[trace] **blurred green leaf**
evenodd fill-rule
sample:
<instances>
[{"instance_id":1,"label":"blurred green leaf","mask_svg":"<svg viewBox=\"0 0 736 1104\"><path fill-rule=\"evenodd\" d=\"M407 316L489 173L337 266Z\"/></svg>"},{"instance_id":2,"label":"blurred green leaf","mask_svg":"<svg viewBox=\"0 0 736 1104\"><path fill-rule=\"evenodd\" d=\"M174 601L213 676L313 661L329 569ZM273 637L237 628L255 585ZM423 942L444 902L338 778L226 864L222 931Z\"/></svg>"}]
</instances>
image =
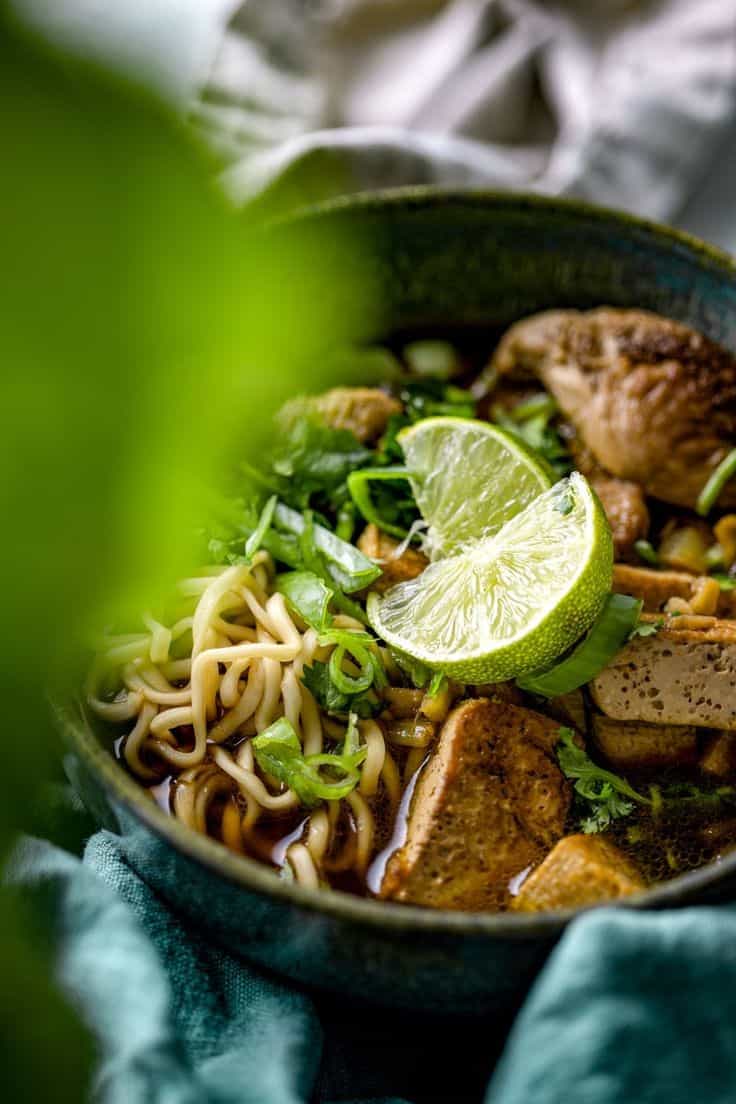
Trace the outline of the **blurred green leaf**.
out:
<instances>
[{"instance_id":1,"label":"blurred green leaf","mask_svg":"<svg viewBox=\"0 0 736 1104\"><path fill-rule=\"evenodd\" d=\"M289 394L328 383L321 350L346 338L370 318L354 280L345 277L353 243L328 240L307 224L266 233L230 208L211 182L211 166L176 119L142 88L114 79L93 67L59 56L3 24L0 12L0 242L0 327L3 361L0 439L4 632L0 668L6 748L0 821L0 861L7 853L17 829L27 825L39 785L52 771L58 755L44 700L50 678L72 678L85 630L144 606L193 556L195 531L207 489L233 457L259 447L274 409ZM27 943L11 899L0 902L1 1056L12 1099L82 1100L90 1050L80 1027L51 986L47 970Z\"/></svg>"}]
</instances>

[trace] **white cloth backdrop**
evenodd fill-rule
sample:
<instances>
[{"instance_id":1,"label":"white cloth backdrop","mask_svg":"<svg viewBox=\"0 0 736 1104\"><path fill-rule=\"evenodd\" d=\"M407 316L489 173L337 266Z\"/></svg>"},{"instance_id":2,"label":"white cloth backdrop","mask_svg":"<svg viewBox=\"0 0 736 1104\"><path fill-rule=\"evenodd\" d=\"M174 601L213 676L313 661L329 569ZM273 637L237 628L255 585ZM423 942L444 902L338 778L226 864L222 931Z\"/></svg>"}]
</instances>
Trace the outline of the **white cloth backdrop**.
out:
<instances>
[{"instance_id":1,"label":"white cloth backdrop","mask_svg":"<svg viewBox=\"0 0 736 1104\"><path fill-rule=\"evenodd\" d=\"M358 189L412 183L523 188L583 198L680 223L736 251L736 0L396 0L46 0L14 0L17 9L55 34L130 66L142 62L154 83L182 105L223 158L225 186L241 201L285 172L317 169L325 158L342 169L340 187Z\"/></svg>"}]
</instances>

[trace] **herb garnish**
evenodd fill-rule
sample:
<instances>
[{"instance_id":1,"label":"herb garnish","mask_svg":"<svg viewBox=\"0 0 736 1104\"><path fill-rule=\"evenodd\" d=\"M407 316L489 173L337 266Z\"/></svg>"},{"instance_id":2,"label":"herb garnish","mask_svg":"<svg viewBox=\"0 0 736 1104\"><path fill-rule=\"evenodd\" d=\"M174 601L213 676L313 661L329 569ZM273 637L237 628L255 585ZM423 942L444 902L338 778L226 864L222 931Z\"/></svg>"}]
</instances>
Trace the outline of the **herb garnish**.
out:
<instances>
[{"instance_id":1,"label":"herb garnish","mask_svg":"<svg viewBox=\"0 0 736 1104\"><path fill-rule=\"evenodd\" d=\"M575 781L574 790L579 802L584 804L587 814L581 818L580 825L583 833L592 834L606 830L614 820L628 816L633 811L635 803L651 806L652 801L635 791L624 778L596 764L583 749L576 744L574 730L562 726L559 731L560 738L556 748L558 763L565 777Z\"/></svg>"},{"instance_id":2,"label":"herb garnish","mask_svg":"<svg viewBox=\"0 0 736 1104\"><path fill-rule=\"evenodd\" d=\"M355 718L351 716L342 748L335 752L305 756L298 738L290 722L282 717L251 741L256 760L261 770L289 787L304 805L312 807L324 800L335 800L347 796L360 782L359 768L366 757L367 749L360 746Z\"/></svg>"},{"instance_id":3,"label":"herb garnish","mask_svg":"<svg viewBox=\"0 0 736 1104\"><path fill-rule=\"evenodd\" d=\"M330 714L354 713L364 718L381 711L380 691L389 683L381 661L376 651L374 639L366 633L349 630L330 629L319 636L319 645L336 645L327 664L317 660L304 669L301 678L303 684L313 695L318 703ZM344 665L346 658L352 668L352 673L345 670Z\"/></svg>"},{"instance_id":4,"label":"herb garnish","mask_svg":"<svg viewBox=\"0 0 736 1104\"><path fill-rule=\"evenodd\" d=\"M650 541L644 539L640 539L634 542L634 549L641 560L652 566L658 566L660 562L658 553L653 546Z\"/></svg>"},{"instance_id":5,"label":"herb garnish","mask_svg":"<svg viewBox=\"0 0 736 1104\"><path fill-rule=\"evenodd\" d=\"M346 480L351 471L364 466L371 461L372 454L348 429L334 429L326 424L307 399L288 402L276 420L279 443L269 462L271 477L282 502L297 509L312 507L325 514L334 514L348 498Z\"/></svg>"},{"instance_id":6,"label":"herb garnish","mask_svg":"<svg viewBox=\"0 0 736 1104\"><path fill-rule=\"evenodd\" d=\"M665 624L665 617L659 617L651 621L638 621L636 625L631 629L628 639L631 640L637 637L641 637L645 638L656 634Z\"/></svg>"},{"instance_id":7,"label":"herb garnish","mask_svg":"<svg viewBox=\"0 0 736 1104\"><path fill-rule=\"evenodd\" d=\"M496 403L493 407L491 413L494 422L523 441L548 463L555 473L561 476L568 474L573 468L571 457L558 431L551 422L558 412L556 404L550 395L541 392L508 411Z\"/></svg>"}]
</instances>

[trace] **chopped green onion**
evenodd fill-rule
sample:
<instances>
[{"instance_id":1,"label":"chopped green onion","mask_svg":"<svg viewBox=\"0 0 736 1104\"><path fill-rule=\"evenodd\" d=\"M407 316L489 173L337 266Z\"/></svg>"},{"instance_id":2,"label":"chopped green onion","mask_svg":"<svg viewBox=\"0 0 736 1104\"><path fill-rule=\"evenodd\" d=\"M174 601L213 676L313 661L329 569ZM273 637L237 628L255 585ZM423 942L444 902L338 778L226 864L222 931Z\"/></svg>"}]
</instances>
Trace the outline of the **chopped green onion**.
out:
<instances>
[{"instance_id":1,"label":"chopped green onion","mask_svg":"<svg viewBox=\"0 0 736 1104\"><path fill-rule=\"evenodd\" d=\"M352 695L364 692L373 685L381 686L386 684L385 674L376 656L365 644L372 644L373 640L368 634L345 630L331 630L320 635L319 640L320 645L336 644L336 648L330 657L329 668L330 677L334 685L341 694ZM347 652L359 668L358 676L351 676L342 670L342 662Z\"/></svg>"},{"instance_id":2,"label":"chopped green onion","mask_svg":"<svg viewBox=\"0 0 736 1104\"><path fill-rule=\"evenodd\" d=\"M548 697L554 697L568 693L589 682L605 667L625 643L638 621L642 605L642 601L625 595L610 594L600 614L586 636L567 657L546 671L534 672L517 680L517 684L522 690Z\"/></svg>"},{"instance_id":3,"label":"chopped green onion","mask_svg":"<svg viewBox=\"0 0 736 1104\"><path fill-rule=\"evenodd\" d=\"M715 573L712 577L718 582L722 591L727 592L733 591L736 587L736 578L729 575L719 573Z\"/></svg>"},{"instance_id":4,"label":"chopped green onion","mask_svg":"<svg viewBox=\"0 0 736 1104\"><path fill-rule=\"evenodd\" d=\"M256 528L253 532L247 539L245 545L245 557L250 561L255 554L260 549L267 531L270 529L277 501L277 495L272 495L265 504L259 518Z\"/></svg>"},{"instance_id":5,"label":"chopped green onion","mask_svg":"<svg viewBox=\"0 0 736 1104\"><path fill-rule=\"evenodd\" d=\"M432 677L427 692L428 696L432 698L438 695L443 690L446 683L446 677L440 672L436 672Z\"/></svg>"},{"instance_id":6,"label":"chopped green onion","mask_svg":"<svg viewBox=\"0 0 736 1104\"><path fill-rule=\"evenodd\" d=\"M294 571L277 576L276 589L285 596L288 604L304 622L319 632L323 631L330 621L329 604L334 596L334 590L328 587L321 577L311 571Z\"/></svg>"},{"instance_id":7,"label":"chopped green onion","mask_svg":"<svg viewBox=\"0 0 736 1104\"><path fill-rule=\"evenodd\" d=\"M410 369L418 375L443 379L447 379L456 374L460 368L460 362L456 349L448 342L437 340L424 340L412 342L403 349L404 358Z\"/></svg>"},{"instance_id":8,"label":"chopped green onion","mask_svg":"<svg viewBox=\"0 0 736 1104\"><path fill-rule=\"evenodd\" d=\"M512 420L516 422L522 422L532 417L541 415L547 420L558 412L558 408L556 402L549 393L543 392L532 396L510 409L508 413Z\"/></svg>"},{"instance_id":9,"label":"chopped green onion","mask_svg":"<svg viewBox=\"0 0 736 1104\"><path fill-rule=\"evenodd\" d=\"M659 557L654 547L648 540L641 539L634 542L634 549L641 560L653 566L659 565Z\"/></svg>"},{"instance_id":10,"label":"chopped green onion","mask_svg":"<svg viewBox=\"0 0 736 1104\"><path fill-rule=\"evenodd\" d=\"M258 766L266 773L289 787L304 805L313 806L323 800L336 800L346 796L356 787L360 780L359 767L365 759L368 749L356 746L354 750L305 756L297 735L287 718L280 718L261 734L253 738L252 745ZM350 742L352 748L357 742L351 733Z\"/></svg>"},{"instance_id":11,"label":"chopped green onion","mask_svg":"<svg viewBox=\"0 0 736 1104\"><path fill-rule=\"evenodd\" d=\"M360 664L359 673L355 677L347 674L341 667L346 654L345 646L338 645L332 653L329 662L329 673L334 684L341 693L348 695L361 693L367 690L373 683L373 666L367 658L365 663Z\"/></svg>"},{"instance_id":12,"label":"chopped green onion","mask_svg":"<svg viewBox=\"0 0 736 1104\"><path fill-rule=\"evenodd\" d=\"M360 750L360 736L357 721L357 715L353 712L349 712L348 727L346 730L342 750L342 754L351 756L357 754Z\"/></svg>"},{"instance_id":13,"label":"chopped green onion","mask_svg":"<svg viewBox=\"0 0 736 1104\"><path fill-rule=\"evenodd\" d=\"M400 479L409 480L409 473L407 468L395 465L382 468L369 469L362 469L352 472L349 476L347 482L348 490L354 503L366 521L374 523L382 530L396 537L403 538L407 537L407 530L384 520L376 509L371 497L369 486L371 481L395 480Z\"/></svg>"},{"instance_id":14,"label":"chopped green onion","mask_svg":"<svg viewBox=\"0 0 736 1104\"><path fill-rule=\"evenodd\" d=\"M333 683L329 669L329 664L314 660L310 666L304 667L301 677L302 684L313 696L318 704L329 714L344 714L352 712L363 718L373 716L383 708L374 687L358 695L343 694Z\"/></svg>"},{"instance_id":15,"label":"chopped green onion","mask_svg":"<svg viewBox=\"0 0 736 1104\"><path fill-rule=\"evenodd\" d=\"M736 447L719 464L710 475L697 500L696 509L701 516L706 516L714 506L725 486L736 474Z\"/></svg>"},{"instance_id":16,"label":"chopped green onion","mask_svg":"<svg viewBox=\"0 0 736 1104\"><path fill-rule=\"evenodd\" d=\"M723 550L720 544L716 543L706 550L705 555L705 563L710 572L714 568L724 567L724 561Z\"/></svg>"},{"instance_id":17,"label":"chopped green onion","mask_svg":"<svg viewBox=\"0 0 736 1104\"><path fill-rule=\"evenodd\" d=\"M382 570L364 555L353 545L341 539L328 529L313 522L312 536L315 547L325 556L327 567L335 582L347 593L358 591L368 586L380 576ZM298 543L294 538L300 537L309 527L303 514L280 503L275 508L274 519L280 528L286 531L286 536L296 548L298 555ZM302 566L301 558L295 565L288 559L283 560L290 566Z\"/></svg>"},{"instance_id":18,"label":"chopped green onion","mask_svg":"<svg viewBox=\"0 0 736 1104\"><path fill-rule=\"evenodd\" d=\"M347 542L351 541L353 536L356 518L356 510L353 502L345 502L339 509L337 515L337 523L335 531L338 538Z\"/></svg>"}]
</instances>

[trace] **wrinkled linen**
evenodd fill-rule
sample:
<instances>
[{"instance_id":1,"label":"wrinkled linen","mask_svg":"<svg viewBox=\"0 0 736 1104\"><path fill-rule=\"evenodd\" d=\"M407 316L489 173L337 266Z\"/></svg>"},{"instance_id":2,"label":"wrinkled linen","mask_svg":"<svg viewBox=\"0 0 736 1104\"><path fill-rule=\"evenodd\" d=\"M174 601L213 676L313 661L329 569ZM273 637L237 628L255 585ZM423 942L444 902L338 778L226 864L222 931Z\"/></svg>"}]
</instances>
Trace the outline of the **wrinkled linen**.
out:
<instances>
[{"instance_id":1,"label":"wrinkled linen","mask_svg":"<svg viewBox=\"0 0 736 1104\"><path fill-rule=\"evenodd\" d=\"M242 200L295 166L329 165L344 191L346 177L354 190L416 183L534 189L548 194L575 196L658 218L672 218L700 184L736 111L736 3L732 0L669 0L663 3L598 0L538 3L527 0L357 0L318 4L249 0L234 13L194 115L233 165L225 177L233 195Z\"/></svg>"},{"instance_id":2,"label":"wrinkled linen","mask_svg":"<svg viewBox=\"0 0 736 1104\"><path fill-rule=\"evenodd\" d=\"M308 199L344 191L413 184L513 188L581 198L672 221L736 248L736 224L729 201L736 186L736 0L388 0L121 0L113 6L101 0L10 0L21 17L48 36L149 82L185 112L223 160L225 185L239 202L289 173L309 180Z\"/></svg>"}]
</instances>

